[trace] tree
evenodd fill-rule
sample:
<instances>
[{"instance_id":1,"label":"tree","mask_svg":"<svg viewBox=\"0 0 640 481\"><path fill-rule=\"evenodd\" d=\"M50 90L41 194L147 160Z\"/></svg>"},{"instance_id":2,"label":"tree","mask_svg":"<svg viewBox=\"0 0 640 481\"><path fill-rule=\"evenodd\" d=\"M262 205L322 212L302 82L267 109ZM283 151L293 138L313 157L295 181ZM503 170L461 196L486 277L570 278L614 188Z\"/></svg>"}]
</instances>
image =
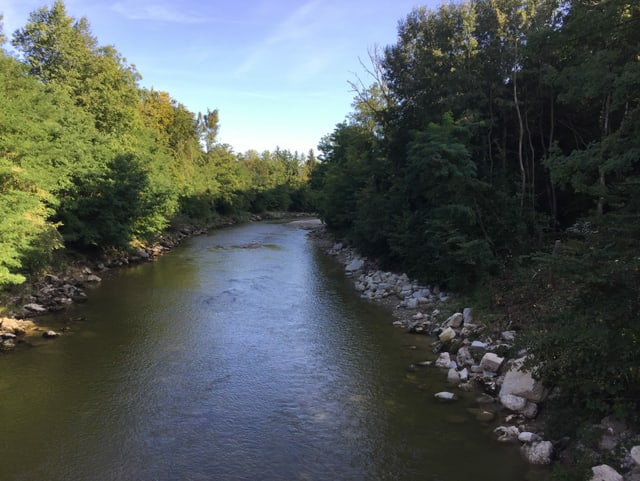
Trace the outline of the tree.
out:
<instances>
[{"instance_id":1,"label":"tree","mask_svg":"<svg viewBox=\"0 0 640 481\"><path fill-rule=\"evenodd\" d=\"M3 15L4 14L0 13L0 56L2 53L2 49L7 39L5 33L4 35Z\"/></svg>"},{"instance_id":2,"label":"tree","mask_svg":"<svg viewBox=\"0 0 640 481\"><path fill-rule=\"evenodd\" d=\"M61 246L60 239L53 224L46 221L51 212L48 206L48 193L39 189L25 178L23 171L17 167L4 156L0 156L0 210L3 214L0 218L0 288L13 284L19 284L25 280L25 273L32 269L41 268L50 258L51 252Z\"/></svg>"},{"instance_id":3,"label":"tree","mask_svg":"<svg viewBox=\"0 0 640 481\"><path fill-rule=\"evenodd\" d=\"M198 113L197 124L201 142L204 146L206 152L210 152L213 148L216 142L219 129L219 113L217 109L213 110L214 111L207 109L207 114Z\"/></svg>"},{"instance_id":4,"label":"tree","mask_svg":"<svg viewBox=\"0 0 640 481\"><path fill-rule=\"evenodd\" d=\"M424 131L415 132L413 141L409 143L403 181L406 194L406 203L391 239L391 247L403 261L403 266L417 275L429 275L429 280L458 288L472 285L493 266L492 241L483 229L481 215L476 198L482 192L483 183L477 179L477 171L466 145L469 139L469 130L454 123L451 114L446 114L440 123L430 123Z\"/></svg>"},{"instance_id":5,"label":"tree","mask_svg":"<svg viewBox=\"0 0 640 481\"><path fill-rule=\"evenodd\" d=\"M112 46L99 46L96 38L92 36L88 20L84 17L78 20L67 15L66 8L62 0L56 0L51 8L42 7L31 13L28 24L14 33L12 44L21 52L25 60L30 66L31 74L45 83L52 84L65 90L78 105L94 116L96 126L101 132L124 134L130 130L134 122L137 99L137 82L139 75Z\"/></svg>"}]
</instances>

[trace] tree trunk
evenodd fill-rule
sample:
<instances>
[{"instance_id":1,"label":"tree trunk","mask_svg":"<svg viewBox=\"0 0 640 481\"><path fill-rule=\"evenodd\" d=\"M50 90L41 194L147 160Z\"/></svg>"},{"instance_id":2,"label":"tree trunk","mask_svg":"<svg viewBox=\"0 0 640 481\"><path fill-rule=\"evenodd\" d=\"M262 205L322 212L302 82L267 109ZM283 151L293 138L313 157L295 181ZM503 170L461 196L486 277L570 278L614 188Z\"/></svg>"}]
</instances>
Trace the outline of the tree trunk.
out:
<instances>
[{"instance_id":1,"label":"tree trunk","mask_svg":"<svg viewBox=\"0 0 640 481\"><path fill-rule=\"evenodd\" d=\"M516 39L515 44L515 56L512 79L513 89L513 95L519 126L518 155L521 177L521 214L523 213L526 189L526 171L524 166L523 151L524 129L522 115L519 104L519 101L517 91L517 85L518 45Z\"/></svg>"}]
</instances>

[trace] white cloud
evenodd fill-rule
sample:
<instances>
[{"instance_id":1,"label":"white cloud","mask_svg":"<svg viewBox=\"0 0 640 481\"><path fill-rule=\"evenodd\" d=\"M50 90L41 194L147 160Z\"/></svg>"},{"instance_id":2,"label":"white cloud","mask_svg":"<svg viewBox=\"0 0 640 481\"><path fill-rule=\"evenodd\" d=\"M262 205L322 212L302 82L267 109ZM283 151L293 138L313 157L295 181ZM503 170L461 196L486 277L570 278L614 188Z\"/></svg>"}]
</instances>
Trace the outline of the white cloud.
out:
<instances>
[{"instance_id":1,"label":"white cloud","mask_svg":"<svg viewBox=\"0 0 640 481\"><path fill-rule=\"evenodd\" d=\"M256 45L252 52L236 70L236 75L243 75L253 70L260 65L282 56L284 47L297 52L306 51L308 55L315 55L315 45L318 40L318 34L323 21L322 0L311 0L300 7L275 26L265 38L261 40L259 45ZM301 70L293 77L301 77Z\"/></svg>"},{"instance_id":2,"label":"white cloud","mask_svg":"<svg viewBox=\"0 0 640 481\"><path fill-rule=\"evenodd\" d=\"M130 20L137 20L161 22L168 23L191 24L202 24L211 20L205 17L176 11L160 4L150 4L142 5L137 2L118 2L112 6L112 10Z\"/></svg>"}]
</instances>

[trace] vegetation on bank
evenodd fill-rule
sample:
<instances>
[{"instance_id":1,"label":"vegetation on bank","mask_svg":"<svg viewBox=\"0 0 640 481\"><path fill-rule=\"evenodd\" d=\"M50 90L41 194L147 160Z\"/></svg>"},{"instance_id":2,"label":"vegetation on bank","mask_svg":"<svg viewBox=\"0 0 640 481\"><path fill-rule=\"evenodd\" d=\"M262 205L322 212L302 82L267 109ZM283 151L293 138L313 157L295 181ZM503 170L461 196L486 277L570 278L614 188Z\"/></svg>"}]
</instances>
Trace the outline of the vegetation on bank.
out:
<instances>
[{"instance_id":1,"label":"vegetation on bank","mask_svg":"<svg viewBox=\"0 0 640 481\"><path fill-rule=\"evenodd\" d=\"M397 43L371 53L372 86L355 81L356 95L352 115L321 141L322 163L312 172L311 186L326 224L355 244L363 252L429 282L460 290L484 289L513 323L528 324L523 344L534 354L541 378L554 388L554 412L559 414L554 436L576 431L576 424L614 413L637 421L640 405L640 43L640 3L627 0L476 0L442 6L434 11L416 7L399 25Z\"/></svg>"},{"instance_id":2,"label":"vegetation on bank","mask_svg":"<svg viewBox=\"0 0 640 481\"><path fill-rule=\"evenodd\" d=\"M165 92L139 87L140 75L113 46L101 45L91 33L87 18L70 18L62 1L56 0L51 7L42 7L31 14L28 23L12 35L11 42L18 54L9 55L0 17L0 208L0 288L23 282L27 276L37 275L51 260L53 251L64 247L82 250L125 248L133 242L146 242L175 222L212 222L217 216L249 211L309 209L305 183L316 160L312 151L307 155L281 150L235 154L230 147L217 142L218 110L195 114Z\"/></svg>"}]
</instances>

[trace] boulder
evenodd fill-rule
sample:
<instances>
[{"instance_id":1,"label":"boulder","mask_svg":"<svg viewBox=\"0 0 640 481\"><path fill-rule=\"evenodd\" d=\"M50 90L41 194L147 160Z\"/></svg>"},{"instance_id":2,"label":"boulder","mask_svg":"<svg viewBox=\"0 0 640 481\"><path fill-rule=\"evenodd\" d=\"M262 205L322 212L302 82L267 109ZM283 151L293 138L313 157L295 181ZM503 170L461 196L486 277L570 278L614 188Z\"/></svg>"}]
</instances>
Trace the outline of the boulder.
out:
<instances>
[{"instance_id":1,"label":"boulder","mask_svg":"<svg viewBox=\"0 0 640 481\"><path fill-rule=\"evenodd\" d=\"M504 358L500 357L494 353L486 353L482 358L480 364L481 368L485 371L492 373L497 373L501 366L504 361Z\"/></svg>"},{"instance_id":2,"label":"boulder","mask_svg":"<svg viewBox=\"0 0 640 481\"><path fill-rule=\"evenodd\" d=\"M455 330L450 327L448 327L442 331L438 336L440 341L444 343L450 341L456 337L456 333Z\"/></svg>"},{"instance_id":3,"label":"boulder","mask_svg":"<svg viewBox=\"0 0 640 481\"><path fill-rule=\"evenodd\" d=\"M24 335L27 331L35 328L34 322L27 320L22 320L11 318L2 318L0 321L0 326L4 332L8 332L17 335Z\"/></svg>"},{"instance_id":4,"label":"boulder","mask_svg":"<svg viewBox=\"0 0 640 481\"><path fill-rule=\"evenodd\" d=\"M445 323L446 326L453 328L459 328L462 326L463 322L463 314L461 313L456 313L449 317Z\"/></svg>"},{"instance_id":5,"label":"boulder","mask_svg":"<svg viewBox=\"0 0 640 481\"><path fill-rule=\"evenodd\" d=\"M530 432L524 431L526 432L522 432L518 435L518 439L520 442L527 443L531 443L538 442L542 440L539 435L536 434L532 432Z\"/></svg>"},{"instance_id":6,"label":"boulder","mask_svg":"<svg viewBox=\"0 0 640 481\"><path fill-rule=\"evenodd\" d=\"M435 398L442 401L453 401L457 399L457 397L454 393L443 391L444 392L439 392L434 395Z\"/></svg>"},{"instance_id":7,"label":"boulder","mask_svg":"<svg viewBox=\"0 0 640 481\"><path fill-rule=\"evenodd\" d=\"M512 394L534 402L541 402L546 396L546 390L541 382L534 379L529 371L522 370L526 358L523 357L514 361L511 365L505 376L500 392L500 396Z\"/></svg>"},{"instance_id":8,"label":"boulder","mask_svg":"<svg viewBox=\"0 0 640 481\"><path fill-rule=\"evenodd\" d=\"M447 375L447 381L452 384L455 385L459 385L461 381L461 377L457 370L453 368L450 368Z\"/></svg>"},{"instance_id":9,"label":"boulder","mask_svg":"<svg viewBox=\"0 0 640 481\"><path fill-rule=\"evenodd\" d=\"M51 330L44 332L43 335L44 338L55 338L60 336L60 334L58 332Z\"/></svg>"},{"instance_id":10,"label":"boulder","mask_svg":"<svg viewBox=\"0 0 640 481\"><path fill-rule=\"evenodd\" d=\"M450 356L448 352L444 352L439 355L439 356L435 363L435 366L438 367L443 368L447 368L447 369L451 367L451 361Z\"/></svg>"},{"instance_id":11,"label":"boulder","mask_svg":"<svg viewBox=\"0 0 640 481\"><path fill-rule=\"evenodd\" d=\"M538 411L538 404L530 401L527 401L525 408L521 411L524 416L529 419L533 419L537 417Z\"/></svg>"},{"instance_id":12,"label":"boulder","mask_svg":"<svg viewBox=\"0 0 640 481\"><path fill-rule=\"evenodd\" d=\"M472 322L473 321L472 310L472 309L468 307L463 309L463 320L464 324L468 324Z\"/></svg>"},{"instance_id":13,"label":"boulder","mask_svg":"<svg viewBox=\"0 0 640 481\"><path fill-rule=\"evenodd\" d=\"M479 360L484 354L488 346L488 344L484 342L476 340L474 340L469 347L470 353Z\"/></svg>"},{"instance_id":14,"label":"boulder","mask_svg":"<svg viewBox=\"0 0 640 481\"><path fill-rule=\"evenodd\" d=\"M514 343L515 341L516 336L516 332L512 330L508 331L501 332L501 336L504 341L508 343Z\"/></svg>"},{"instance_id":15,"label":"boulder","mask_svg":"<svg viewBox=\"0 0 640 481\"><path fill-rule=\"evenodd\" d=\"M459 366L471 366L475 363L473 357L472 357L468 346L462 346L456 354L456 359Z\"/></svg>"},{"instance_id":16,"label":"boulder","mask_svg":"<svg viewBox=\"0 0 640 481\"><path fill-rule=\"evenodd\" d=\"M503 406L508 409L512 411L519 412L525 409L527 403L527 399L515 395L509 394L506 395L500 395L500 401Z\"/></svg>"},{"instance_id":17,"label":"boulder","mask_svg":"<svg viewBox=\"0 0 640 481\"><path fill-rule=\"evenodd\" d=\"M530 464L539 465L547 465L551 463L553 452L553 444L549 441L541 441L530 444L526 444L521 447L521 451L524 457Z\"/></svg>"},{"instance_id":18,"label":"boulder","mask_svg":"<svg viewBox=\"0 0 640 481\"><path fill-rule=\"evenodd\" d=\"M623 477L616 470L609 466L605 464L593 467L592 468L592 476L589 481L623 481Z\"/></svg>"},{"instance_id":19,"label":"boulder","mask_svg":"<svg viewBox=\"0 0 640 481\"><path fill-rule=\"evenodd\" d=\"M33 313L43 313L47 311L47 309L43 306L39 304L35 303L31 303L24 306L25 309Z\"/></svg>"},{"instance_id":20,"label":"boulder","mask_svg":"<svg viewBox=\"0 0 640 481\"><path fill-rule=\"evenodd\" d=\"M345 270L348 272L354 272L363 269L365 262L363 259L357 258L355 259L354 259L346 265Z\"/></svg>"},{"instance_id":21,"label":"boulder","mask_svg":"<svg viewBox=\"0 0 640 481\"><path fill-rule=\"evenodd\" d=\"M404 304L407 309L416 309L418 306L418 300L415 298L410 298L406 300Z\"/></svg>"},{"instance_id":22,"label":"boulder","mask_svg":"<svg viewBox=\"0 0 640 481\"><path fill-rule=\"evenodd\" d=\"M634 462L636 465L640 465L640 446L635 446L631 448L630 453L631 458Z\"/></svg>"},{"instance_id":23,"label":"boulder","mask_svg":"<svg viewBox=\"0 0 640 481\"><path fill-rule=\"evenodd\" d=\"M500 442L513 442L517 441L519 433L519 429L514 426L500 426L494 429L494 433L498 436L497 439Z\"/></svg>"}]
</instances>

